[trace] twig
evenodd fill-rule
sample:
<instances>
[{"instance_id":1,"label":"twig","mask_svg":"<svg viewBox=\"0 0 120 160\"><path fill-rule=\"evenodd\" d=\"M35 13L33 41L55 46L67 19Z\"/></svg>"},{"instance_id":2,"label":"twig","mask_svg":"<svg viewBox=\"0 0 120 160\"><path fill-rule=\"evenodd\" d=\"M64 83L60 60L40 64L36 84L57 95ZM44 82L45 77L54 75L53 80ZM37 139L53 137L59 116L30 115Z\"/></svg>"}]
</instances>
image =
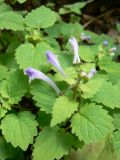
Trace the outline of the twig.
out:
<instances>
[{"instance_id":1,"label":"twig","mask_svg":"<svg viewBox=\"0 0 120 160\"><path fill-rule=\"evenodd\" d=\"M92 19L83 25L83 27L84 29L90 25L92 23L99 19L105 15L109 13L111 13L115 10L117 10L115 9L117 8L113 9L103 13L100 15Z\"/></svg>"}]
</instances>

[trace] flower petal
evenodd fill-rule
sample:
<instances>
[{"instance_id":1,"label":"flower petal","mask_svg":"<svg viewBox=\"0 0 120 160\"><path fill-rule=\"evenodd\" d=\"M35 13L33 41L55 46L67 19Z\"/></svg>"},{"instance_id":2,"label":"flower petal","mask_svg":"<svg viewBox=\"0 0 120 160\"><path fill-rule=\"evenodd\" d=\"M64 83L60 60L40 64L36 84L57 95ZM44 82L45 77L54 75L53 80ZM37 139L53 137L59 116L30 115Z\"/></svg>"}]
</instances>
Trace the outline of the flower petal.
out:
<instances>
[{"instance_id":1,"label":"flower petal","mask_svg":"<svg viewBox=\"0 0 120 160\"><path fill-rule=\"evenodd\" d=\"M71 37L73 38L70 38L68 42L70 43L73 50L74 54L73 64L80 63L81 63L78 51L78 45L77 41L75 37Z\"/></svg>"},{"instance_id":2,"label":"flower petal","mask_svg":"<svg viewBox=\"0 0 120 160\"><path fill-rule=\"evenodd\" d=\"M96 69L90 69L92 70L88 73L87 77L90 79L97 73Z\"/></svg>"},{"instance_id":3,"label":"flower petal","mask_svg":"<svg viewBox=\"0 0 120 160\"><path fill-rule=\"evenodd\" d=\"M43 80L49 84L56 92L58 95L59 95L61 91L60 90L56 85L54 82L55 81L53 81L47 76L42 72L38 70L31 67L27 68L24 72L24 74L29 76L29 80L30 82L35 79L39 79Z\"/></svg>"},{"instance_id":4,"label":"flower petal","mask_svg":"<svg viewBox=\"0 0 120 160\"><path fill-rule=\"evenodd\" d=\"M65 78L66 76L58 60L57 56L52 53L51 51L47 51L46 54L47 59L49 63L51 63L56 69L57 67L58 72L59 71Z\"/></svg>"}]
</instances>

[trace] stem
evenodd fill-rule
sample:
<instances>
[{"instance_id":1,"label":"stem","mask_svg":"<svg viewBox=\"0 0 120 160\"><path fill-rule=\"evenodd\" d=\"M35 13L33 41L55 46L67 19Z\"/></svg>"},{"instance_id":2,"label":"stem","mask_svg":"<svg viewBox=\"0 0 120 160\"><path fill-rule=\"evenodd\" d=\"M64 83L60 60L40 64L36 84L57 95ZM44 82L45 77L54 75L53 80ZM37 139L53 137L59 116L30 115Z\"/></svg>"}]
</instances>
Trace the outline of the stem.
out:
<instances>
[{"instance_id":1,"label":"stem","mask_svg":"<svg viewBox=\"0 0 120 160\"><path fill-rule=\"evenodd\" d=\"M76 99L76 95L78 86L80 82L80 78L78 74L78 79L75 86L73 90L73 98Z\"/></svg>"}]
</instances>

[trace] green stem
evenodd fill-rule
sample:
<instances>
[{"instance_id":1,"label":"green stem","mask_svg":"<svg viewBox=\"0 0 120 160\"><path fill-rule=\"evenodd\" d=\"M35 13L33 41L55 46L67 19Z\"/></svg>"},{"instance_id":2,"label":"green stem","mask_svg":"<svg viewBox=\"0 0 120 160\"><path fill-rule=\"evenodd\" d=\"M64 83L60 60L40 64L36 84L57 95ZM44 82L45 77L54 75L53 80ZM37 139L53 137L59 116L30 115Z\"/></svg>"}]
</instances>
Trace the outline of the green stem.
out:
<instances>
[{"instance_id":1,"label":"green stem","mask_svg":"<svg viewBox=\"0 0 120 160\"><path fill-rule=\"evenodd\" d=\"M76 99L76 95L78 86L80 82L80 78L78 74L78 79L75 86L73 90L73 99Z\"/></svg>"}]
</instances>

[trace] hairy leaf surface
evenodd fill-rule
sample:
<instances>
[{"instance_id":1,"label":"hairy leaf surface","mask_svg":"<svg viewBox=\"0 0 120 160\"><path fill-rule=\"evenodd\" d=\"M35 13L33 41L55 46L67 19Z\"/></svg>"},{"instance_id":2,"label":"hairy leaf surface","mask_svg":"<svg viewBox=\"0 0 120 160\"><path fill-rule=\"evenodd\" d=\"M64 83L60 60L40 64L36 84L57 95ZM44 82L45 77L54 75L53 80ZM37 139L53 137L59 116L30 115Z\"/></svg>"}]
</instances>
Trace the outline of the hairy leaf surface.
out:
<instances>
[{"instance_id":1,"label":"hairy leaf surface","mask_svg":"<svg viewBox=\"0 0 120 160\"><path fill-rule=\"evenodd\" d=\"M112 117L109 116L106 110L102 109L102 106L98 105L96 105L93 103L89 104L87 104L83 105L80 109L80 113L76 113L72 118L71 121L72 133L76 134L81 142L82 139L85 143L92 143L105 137L109 132L110 134L113 128L112 121Z\"/></svg>"},{"instance_id":2,"label":"hairy leaf surface","mask_svg":"<svg viewBox=\"0 0 120 160\"><path fill-rule=\"evenodd\" d=\"M0 13L0 29L10 29L15 31L20 30L24 30L24 22L23 17L19 14L15 12L11 11L7 11L7 12Z\"/></svg>"},{"instance_id":3,"label":"hairy leaf surface","mask_svg":"<svg viewBox=\"0 0 120 160\"><path fill-rule=\"evenodd\" d=\"M69 151L74 143L74 139L72 135L66 132L66 133L62 131L60 131L56 128L52 128L48 127L46 128L41 132L39 134L34 145L33 156L33 160L40 160L40 158L42 159L49 160L58 159L62 158L63 155L67 155L69 152Z\"/></svg>"},{"instance_id":4,"label":"hairy leaf surface","mask_svg":"<svg viewBox=\"0 0 120 160\"><path fill-rule=\"evenodd\" d=\"M51 126L53 126L64 121L68 118L70 118L73 113L77 110L78 104L76 101L72 100L65 96L64 96L57 98L54 104L52 113L52 117Z\"/></svg>"},{"instance_id":5,"label":"hairy leaf surface","mask_svg":"<svg viewBox=\"0 0 120 160\"><path fill-rule=\"evenodd\" d=\"M28 14L25 18L26 25L33 28L45 28L49 27L53 25L57 19L56 13L53 11L51 11L51 9L44 7L46 6L41 6L41 7L36 9L29 13Z\"/></svg>"},{"instance_id":6,"label":"hairy leaf surface","mask_svg":"<svg viewBox=\"0 0 120 160\"><path fill-rule=\"evenodd\" d=\"M2 135L3 134L5 138L8 143L11 142L11 144L15 147L19 146L22 150L26 150L28 146L28 145L33 143L33 139L37 134L37 121L35 120L35 116L31 114L31 113L27 111L23 111L23 112L18 113L18 115L12 113L7 115L2 121L1 127L2 131Z\"/></svg>"}]
</instances>

